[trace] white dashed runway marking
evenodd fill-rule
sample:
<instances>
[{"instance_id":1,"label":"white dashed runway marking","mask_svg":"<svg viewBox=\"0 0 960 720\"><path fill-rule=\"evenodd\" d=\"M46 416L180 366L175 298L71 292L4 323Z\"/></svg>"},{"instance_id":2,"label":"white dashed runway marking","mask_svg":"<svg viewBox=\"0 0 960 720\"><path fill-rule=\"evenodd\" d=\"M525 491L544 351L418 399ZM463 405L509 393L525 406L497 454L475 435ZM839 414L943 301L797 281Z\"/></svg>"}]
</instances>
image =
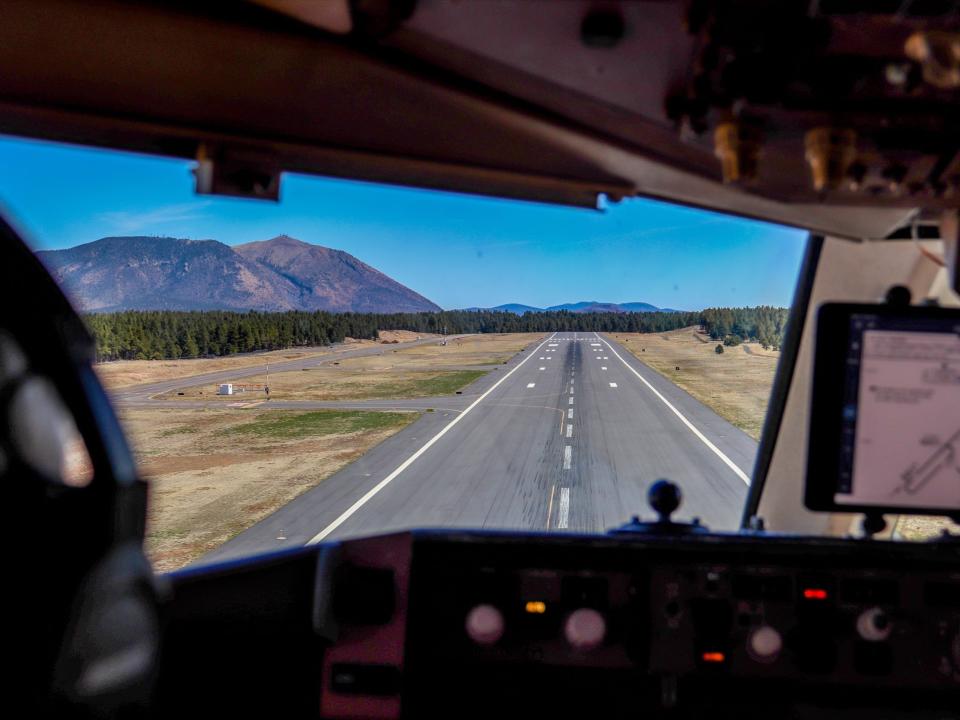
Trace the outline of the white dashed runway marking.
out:
<instances>
[{"instance_id":1,"label":"white dashed runway marking","mask_svg":"<svg viewBox=\"0 0 960 720\"><path fill-rule=\"evenodd\" d=\"M558 514L557 529L563 529L567 528L569 520L570 495L569 488L561 488L560 493L560 498Z\"/></svg>"},{"instance_id":2,"label":"white dashed runway marking","mask_svg":"<svg viewBox=\"0 0 960 720\"><path fill-rule=\"evenodd\" d=\"M609 384L611 388L616 388L618 387L617 383L613 382L610 382Z\"/></svg>"},{"instance_id":3,"label":"white dashed runway marking","mask_svg":"<svg viewBox=\"0 0 960 720\"><path fill-rule=\"evenodd\" d=\"M527 388L533 388L535 387L535 383L528 383L527 386Z\"/></svg>"},{"instance_id":4,"label":"white dashed runway marking","mask_svg":"<svg viewBox=\"0 0 960 720\"><path fill-rule=\"evenodd\" d=\"M572 461L572 446L566 445L564 449L564 454L563 469L567 470L571 469Z\"/></svg>"}]
</instances>

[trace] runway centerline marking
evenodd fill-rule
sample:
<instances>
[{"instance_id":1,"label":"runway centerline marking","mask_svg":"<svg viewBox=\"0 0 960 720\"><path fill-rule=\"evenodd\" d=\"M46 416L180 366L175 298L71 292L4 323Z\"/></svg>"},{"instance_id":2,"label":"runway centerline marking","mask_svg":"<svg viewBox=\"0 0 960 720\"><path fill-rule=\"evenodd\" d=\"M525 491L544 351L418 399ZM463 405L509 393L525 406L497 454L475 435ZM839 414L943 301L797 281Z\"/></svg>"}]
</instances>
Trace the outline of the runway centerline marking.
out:
<instances>
[{"instance_id":1,"label":"runway centerline marking","mask_svg":"<svg viewBox=\"0 0 960 720\"><path fill-rule=\"evenodd\" d=\"M548 369L547 368L547 366L545 365L539 369L544 370Z\"/></svg>"},{"instance_id":2,"label":"runway centerline marking","mask_svg":"<svg viewBox=\"0 0 960 720\"><path fill-rule=\"evenodd\" d=\"M567 424L566 427L566 437L568 438L572 437L573 425L571 424Z\"/></svg>"},{"instance_id":3,"label":"runway centerline marking","mask_svg":"<svg viewBox=\"0 0 960 720\"><path fill-rule=\"evenodd\" d=\"M715 445L667 399L617 352L610 343L597 335L598 339L605 343L612 353L659 399L668 407L695 436L699 439L746 484L750 485L749 476Z\"/></svg>"},{"instance_id":4,"label":"runway centerline marking","mask_svg":"<svg viewBox=\"0 0 960 720\"><path fill-rule=\"evenodd\" d=\"M568 403L569 405L573 405L574 403L574 398L571 396L569 399Z\"/></svg>"},{"instance_id":5,"label":"runway centerline marking","mask_svg":"<svg viewBox=\"0 0 960 720\"><path fill-rule=\"evenodd\" d=\"M570 498L569 499L570 492L569 488L561 488L560 493L557 528L560 529L564 529L568 527L569 516Z\"/></svg>"},{"instance_id":6,"label":"runway centerline marking","mask_svg":"<svg viewBox=\"0 0 960 720\"><path fill-rule=\"evenodd\" d=\"M610 382L609 385L612 388L617 388L618 386L619 385L615 382Z\"/></svg>"},{"instance_id":7,"label":"runway centerline marking","mask_svg":"<svg viewBox=\"0 0 960 720\"><path fill-rule=\"evenodd\" d=\"M533 382L527 384L527 388L533 388L535 387L535 383L531 383Z\"/></svg>"},{"instance_id":8,"label":"runway centerline marking","mask_svg":"<svg viewBox=\"0 0 960 720\"><path fill-rule=\"evenodd\" d=\"M607 366L602 366L601 369L602 371L606 371L607 370Z\"/></svg>"},{"instance_id":9,"label":"runway centerline marking","mask_svg":"<svg viewBox=\"0 0 960 720\"><path fill-rule=\"evenodd\" d=\"M564 449L563 469L567 470L571 469L572 459L572 446L566 445Z\"/></svg>"},{"instance_id":10,"label":"runway centerline marking","mask_svg":"<svg viewBox=\"0 0 960 720\"><path fill-rule=\"evenodd\" d=\"M325 528L307 541L307 545L316 544L323 541L327 536L333 532L365 504L411 465L422 455L474 409L478 405L530 359L534 354L528 354L518 363L449 423L388 475L355 502ZM544 340L537 349L538 350L548 341Z\"/></svg>"},{"instance_id":11,"label":"runway centerline marking","mask_svg":"<svg viewBox=\"0 0 960 720\"><path fill-rule=\"evenodd\" d=\"M573 417L573 409L571 408L569 409L568 410L567 417L568 419L572 419Z\"/></svg>"}]
</instances>

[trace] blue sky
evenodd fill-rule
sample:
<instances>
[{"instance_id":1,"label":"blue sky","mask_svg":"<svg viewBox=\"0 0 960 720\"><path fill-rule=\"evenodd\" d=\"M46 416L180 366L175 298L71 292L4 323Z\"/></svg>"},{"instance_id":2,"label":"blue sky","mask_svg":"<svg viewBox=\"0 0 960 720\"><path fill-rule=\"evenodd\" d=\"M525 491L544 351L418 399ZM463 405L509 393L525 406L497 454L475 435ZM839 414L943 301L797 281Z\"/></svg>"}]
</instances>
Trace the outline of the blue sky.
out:
<instances>
[{"instance_id":1,"label":"blue sky","mask_svg":"<svg viewBox=\"0 0 960 720\"><path fill-rule=\"evenodd\" d=\"M283 234L349 252L446 308L497 305L511 301L540 306L587 300L610 302L645 301L661 307L692 309L722 305L789 305L806 237L804 232L636 198L595 211L293 175L283 177L280 203L199 196L194 193L189 162L0 137L0 208L36 250L68 247L112 235L156 235L219 240L231 245Z\"/></svg>"}]
</instances>

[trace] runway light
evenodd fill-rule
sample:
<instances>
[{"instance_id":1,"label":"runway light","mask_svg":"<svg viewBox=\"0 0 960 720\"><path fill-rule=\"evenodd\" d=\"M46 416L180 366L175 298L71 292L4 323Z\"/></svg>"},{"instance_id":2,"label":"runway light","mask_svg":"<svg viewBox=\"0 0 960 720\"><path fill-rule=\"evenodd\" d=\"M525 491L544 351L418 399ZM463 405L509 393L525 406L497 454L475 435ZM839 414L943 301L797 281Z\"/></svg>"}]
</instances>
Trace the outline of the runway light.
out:
<instances>
[{"instance_id":1,"label":"runway light","mask_svg":"<svg viewBox=\"0 0 960 720\"><path fill-rule=\"evenodd\" d=\"M723 663L725 660L725 653L717 651L713 651L711 652L706 652L702 653L702 658L703 662L712 663Z\"/></svg>"},{"instance_id":2,"label":"runway light","mask_svg":"<svg viewBox=\"0 0 960 720\"><path fill-rule=\"evenodd\" d=\"M828 599L828 594L827 590L820 588L805 588L803 591L803 598L809 600L824 600Z\"/></svg>"},{"instance_id":3,"label":"runway light","mask_svg":"<svg viewBox=\"0 0 960 720\"><path fill-rule=\"evenodd\" d=\"M546 611L546 604L541 601L528 601L525 606L526 612L530 614L544 614Z\"/></svg>"}]
</instances>

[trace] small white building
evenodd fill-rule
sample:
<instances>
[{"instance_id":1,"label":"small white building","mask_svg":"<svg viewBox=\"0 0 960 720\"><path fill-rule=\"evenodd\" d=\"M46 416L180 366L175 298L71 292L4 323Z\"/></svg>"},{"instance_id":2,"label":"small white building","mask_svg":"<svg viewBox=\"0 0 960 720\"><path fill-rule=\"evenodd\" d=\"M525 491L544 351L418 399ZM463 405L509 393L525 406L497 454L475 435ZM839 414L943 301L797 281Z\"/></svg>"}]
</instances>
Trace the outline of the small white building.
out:
<instances>
[{"instance_id":1,"label":"small white building","mask_svg":"<svg viewBox=\"0 0 960 720\"><path fill-rule=\"evenodd\" d=\"M220 384L217 395L233 395L234 391L233 384L228 383L224 384Z\"/></svg>"}]
</instances>

